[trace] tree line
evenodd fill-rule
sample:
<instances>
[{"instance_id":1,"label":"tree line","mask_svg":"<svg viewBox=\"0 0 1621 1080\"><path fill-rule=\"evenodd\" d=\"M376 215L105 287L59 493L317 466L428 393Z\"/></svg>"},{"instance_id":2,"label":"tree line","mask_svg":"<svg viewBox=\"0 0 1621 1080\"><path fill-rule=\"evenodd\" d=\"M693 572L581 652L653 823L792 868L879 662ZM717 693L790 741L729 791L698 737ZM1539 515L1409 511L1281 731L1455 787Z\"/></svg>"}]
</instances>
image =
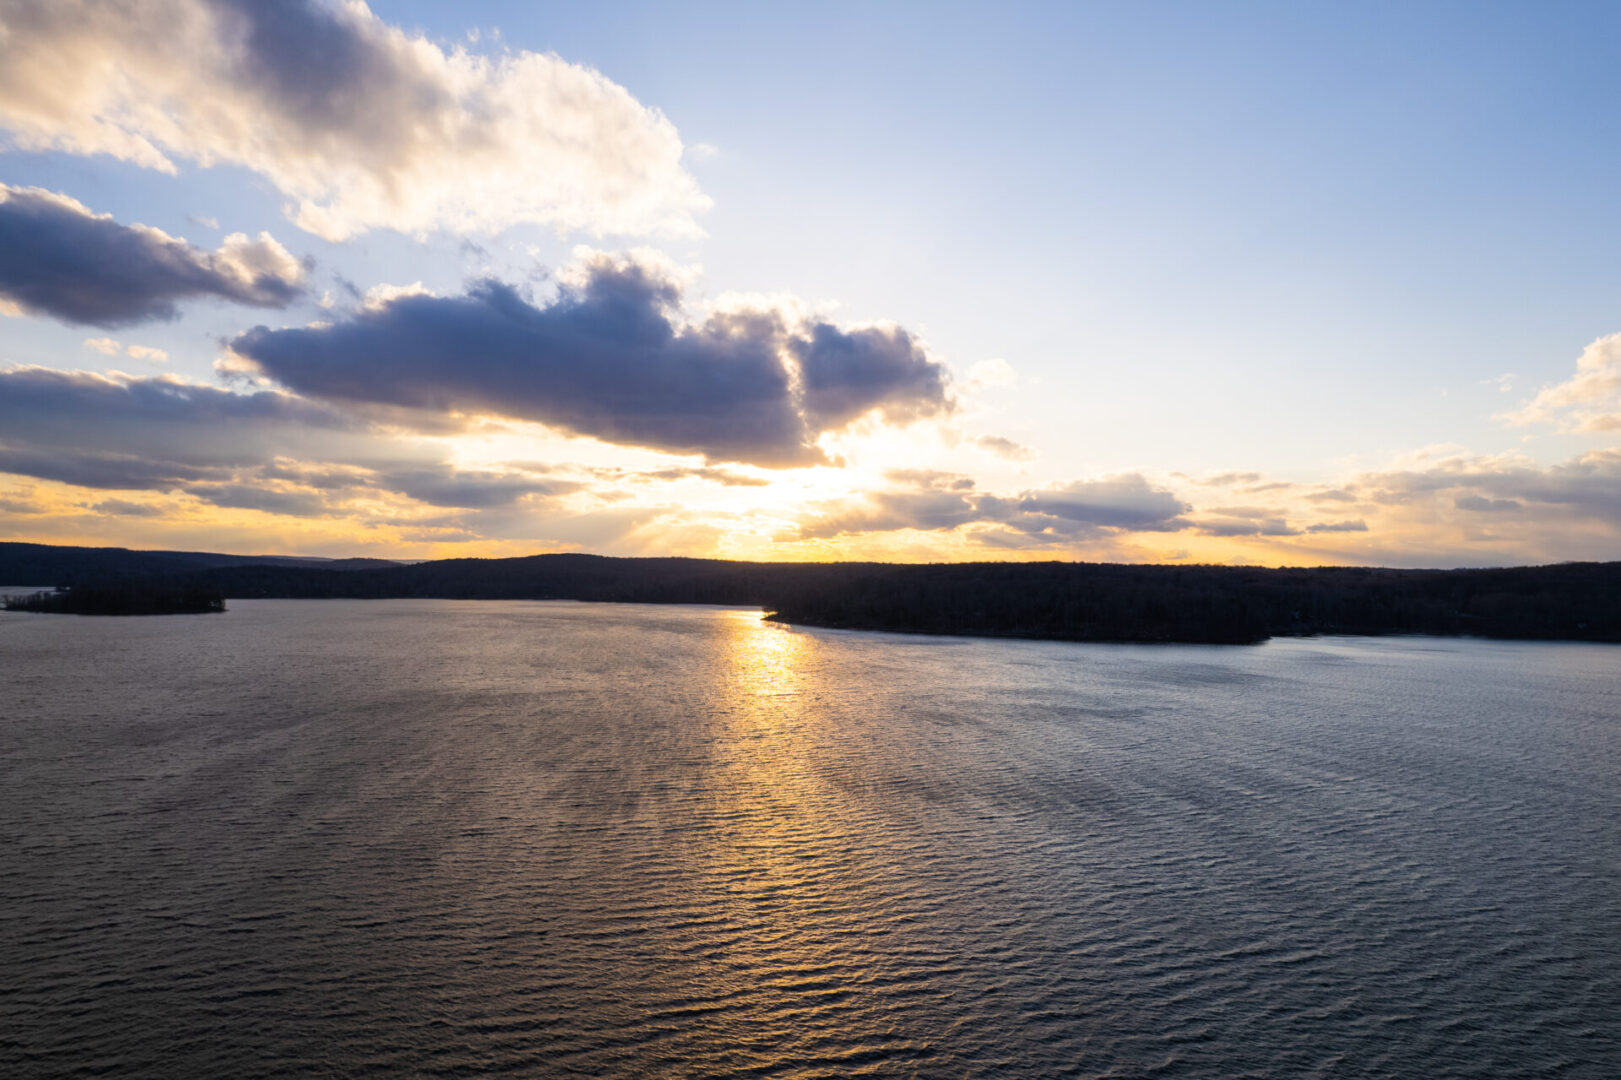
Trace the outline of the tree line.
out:
<instances>
[{"instance_id":1,"label":"tree line","mask_svg":"<svg viewBox=\"0 0 1621 1080\"><path fill-rule=\"evenodd\" d=\"M613 558L575 553L507 559L458 559L354 569L253 563L120 573L114 559L98 558L63 583L82 586L129 578L234 598L400 598L541 599L760 606L785 623L856 629L1093 641L1251 643L1274 636L1410 633L1555 640L1621 641L1621 562L1490 569L1281 568L1048 562L909 565L868 563L783 564L676 558ZM0 551L0 580L5 577L4 551Z\"/></svg>"}]
</instances>

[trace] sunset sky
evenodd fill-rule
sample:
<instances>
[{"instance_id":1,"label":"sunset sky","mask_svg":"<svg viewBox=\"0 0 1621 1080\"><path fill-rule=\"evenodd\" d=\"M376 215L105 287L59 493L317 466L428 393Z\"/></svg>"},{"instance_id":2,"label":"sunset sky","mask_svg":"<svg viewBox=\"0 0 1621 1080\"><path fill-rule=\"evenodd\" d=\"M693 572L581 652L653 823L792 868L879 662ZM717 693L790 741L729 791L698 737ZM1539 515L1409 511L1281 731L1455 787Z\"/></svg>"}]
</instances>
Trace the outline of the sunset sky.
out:
<instances>
[{"instance_id":1,"label":"sunset sky","mask_svg":"<svg viewBox=\"0 0 1621 1080\"><path fill-rule=\"evenodd\" d=\"M1600 4L563 4L205 0L0 0L0 540L410 559L570 550L761 559L1037 559L1462 566L1621 558L1621 104L1621 8Z\"/></svg>"}]
</instances>

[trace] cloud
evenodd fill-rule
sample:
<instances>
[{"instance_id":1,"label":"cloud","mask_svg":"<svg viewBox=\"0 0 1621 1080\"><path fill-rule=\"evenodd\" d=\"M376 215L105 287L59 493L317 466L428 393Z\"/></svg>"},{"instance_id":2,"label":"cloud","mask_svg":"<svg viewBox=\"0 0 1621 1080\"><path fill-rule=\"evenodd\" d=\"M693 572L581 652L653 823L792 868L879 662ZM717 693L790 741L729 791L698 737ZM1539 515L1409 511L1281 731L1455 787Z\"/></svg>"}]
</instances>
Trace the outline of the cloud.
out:
<instances>
[{"instance_id":1,"label":"cloud","mask_svg":"<svg viewBox=\"0 0 1621 1080\"><path fill-rule=\"evenodd\" d=\"M445 47L382 22L357 0L340 4L300 0L158 0L116 5L87 0L0 0L0 120L22 147L109 156L172 173L177 160L242 166L263 175L291 200L287 210L301 228L336 241L378 226L413 233L439 229L492 232L520 222L595 233L697 235L694 216L710 204L681 164L682 142L669 120L603 75L552 55L513 50L491 57Z\"/></svg>"},{"instance_id":2,"label":"cloud","mask_svg":"<svg viewBox=\"0 0 1621 1080\"><path fill-rule=\"evenodd\" d=\"M447 466L427 466L413 469L384 471L374 481L378 487L401 493L417 501L440 507L478 509L509 505L531 495L554 496L571 493L583 487L581 482L540 478L524 473L469 470L454 470Z\"/></svg>"},{"instance_id":3,"label":"cloud","mask_svg":"<svg viewBox=\"0 0 1621 1080\"><path fill-rule=\"evenodd\" d=\"M1023 495L1019 501L1020 509L1026 513L1090 527L1160 531L1184 527L1178 516L1192 509L1168 491L1153 486L1140 474L1127 474L1103 480L1079 482Z\"/></svg>"},{"instance_id":4,"label":"cloud","mask_svg":"<svg viewBox=\"0 0 1621 1080\"><path fill-rule=\"evenodd\" d=\"M230 476L230 469L105 451L64 450L47 452L25 447L16 447L0 443L0 472L33 477L91 489L170 491L187 482L212 478L221 480Z\"/></svg>"},{"instance_id":5,"label":"cloud","mask_svg":"<svg viewBox=\"0 0 1621 1080\"><path fill-rule=\"evenodd\" d=\"M839 428L876 408L891 422L904 422L940 412L944 401L945 374L941 366L931 361L915 338L897 327L873 327L845 330L827 322L814 322L787 337L787 346L797 362L803 411L808 425L815 430Z\"/></svg>"},{"instance_id":6,"label":"cloud","mask_svg":"<svg viewBox=\"0 0 1621 1080\"><path fill-rule=\"evenodd\" d=\"M1348 486L1372 503L1388 506L1432 505L1447 506L1473 513L1490 512L1505 513L1519 509L1535 509L1539 524L1552 525L1551 511L1562 510L1574 516L1621 524L1621 448L1590 451L1566 462L1545 466L1519 455L1475 456L1459 453L1421 467L1358 475Z\"/></svg>"},{"instance_id":7,"label":"cloud","mask_svg":"<svg viewBox=\"0 0 1621 1080\"><path fill-rule=\"evenodd\" d=\"M186 482L218 478L231 468L258 464L284 453L335 454L376 450L364 424L329 407L273 391L241 393L185 382L171 376L144 378L24 367L0 370L0 470L90 487L167 489Z\"/></svg>"},{"instance_id":8,"label":"cloud","mask_svg":"<svg viewBox=\"0 0 1621 1080\"><path fill-rule=\"evenodd\" d=\"M1541 390L1533 399L1517 410L1497 417L1511 424L1554 423L1563 431L1596 432L1621 430L1621 334L1613 334L1598 339L1588 345L1578 359L1576 374L1564 382Z\"/></svg>"},{"instance_id":9,"label":"cloud","mask_svg":"<svg viewBox=\"0 0 1621 1080\"><path fill-rule=\"evenodd\" d=\"M47 513L47 507L43 505L24 498L15 498L5 495L0 495L0 513L19 515L33 515Z\"/></svg>"},{"instance_id":10,"label":"cloud","mask_svg":"<svg viewBox=\"0 0 1621 1080\"><path fill-rule=\"evenodd\" d=\"M157 364L165 363L169 358L167 351L159 348L131 344L126 347L116 339L104 337L85 339L83 345L105 356L114 356L123 351L132 358L144 360Z\"/></svg>"},{"instance_id":11,"label":"cloud","mask_svg":"<svg viewBox=\"0 0 1621 1080\"><path fill-rule=\"evenodd\" d=\"M253 483L212 483L189 485L183 488L185 492L220 508L256 510L268 513L307 518L327 515L334 512L325 495L316 491L289 490Z\"/></svg>"},{"instance_id":12,"label":"cloud","mask_svg":"<svg viewBox=\"0 0 1621 1080\"><path fill-rule=\"evenodd\" d=\"M998 527L1022 538L1019 543L1059 543L1108 533L1177 531L1190 524L1180 515L1191 509L1168 491L1153 486L1142 475L1129 474L1092 481L1082 481L1005 496L976 492L973 480L953 474L919 470L895 470L886 475L893 482L905 485L902 489L869 492L855 498L824 503L800 519L797 530L783 539L829 538L847 534L899 530L948 531L973 524Z\"/></svg>"},{"instance_id":13,"label":"cloud","mask_svg":"<svg viewBox=\"0 0 1621 1080\"><path fill-rule=\"evenodd\" d=\"M1257 472L1225 472L1218 474L1194 479L1193 482L1202 486L1230 487L1255 484L1262 481L1262 475Z\"/></svg>"},{"instance_id":14,"label":"cloud","mask_svg":"<svg viewBox=\"0 0 1621 1080\"><path fill-rule=\"evenodd\" d=\"M302 265L266 232L255 240L239 233L227 237L219 251L207 252L152 227L118 225L110 215L97 215L73 198L41 189L0 185L0 299L25 312L48 315L66 323L111 327L176 317L179 300L208 296L260 307L285 307L301 294ZM86 346L105 352L118 343L109 338L87 339Z\"/></svg>"},{"instance_id":15,"label":"cloud","mask_svg":"<svg viewBox=\"0 0 1621 1080\"><path fill-rule=\"evenodd\" d=\"M1115 543L1135 536L1137 543L1154 534L1182 533L1218 539L1257 542L1265 550L1290 551L1297 538L1369 533L1370 525L1363 519L1330 520L1294 525L1285 509L1257 506L1224 506L1195 509L1172 492L1135 473L1049 486L1009 495L981 492L970 477L928 470L890 470L884 476L894 487L815 505L799 517L796 529L777 535L779 541L823 539L902 530L955 533L971 548L1079 550L1095 551L1099 542L1116 551ZM1232 474L1238 484L1253 485L1262 479L1259 474Z\"/></svg>"},{"instance_id":16,"label":"cloud","mask_svg":"<svg viewBox=\"0 0 1621 1080\"><path fill-rule=\"evenodd\" d=\"M1285 514L1279 511L1218 508L1210 512L1215 516L1199 518L1195 523L1196 529L1201 534L1216 537L1292 537L1311 534L1342 533L1361 533L1370 531L1365 521L1357 519L1313 523L1302 527L1291 525Z\"/></svg>"},{"instance_id":17,"label":"cloud","mask_svg":"<svg viewBox=\"0 0 1621 1080\"><path fill-rule=\"evenodd\" d=\"M301 394L344 403L369 403L428 411L495 414L614 443L775 467L825 462L816 438L869 414L896 425L951 411L946 372L907 331L889 326L846 328L796 314L791 306L731 306L692 322L683 316L681 274L645 256L613 257L585 251L551 302L539 307L506 284L485 280L458 297L403 293L372 302L341 323L280 330L258 327L232 341L233 367L252 369Z\"/></svg>"},{"instance_id":18,"label":"cloud","mask_svg":"<svg viewBox=\"0 0 1621 1080\"><path fill-rule=\"evenodd\" d=\"M1476 495L1461 495L1454 498L1453 505L1458 509L1476 512L1511 512L1523 509L1524 504L1515 499L1491 499Z\"/></svg>"},{"instance_id":19,"label":"cloud","mask_svg":"<svg viewBox=\"0 0 1621 1080\"><path fill-rule=\"evenodd\" d=\"M1290 526L1283 516L1268 516L1229 515L1199 519L1196 524L1197 531L1203 535L1228 538L1237 537L1283 537L1300 535L1300 530Z\"/></svg>"},{"instance_id":20,"label":"cloud","mask_svg":"<svg viewBox=\"0 0 1621 1080\"><path fill-rule=\"evenodd\" d=\"M633 480L667 482L689 479L697 479L715 483L727 487L765 487L770 485L770 481L760 477L752 476L721 468L707 467L698 468L686 467L672 467L660 469L627 472L620 470L612 471L615 476Z\"/></svg>"},{"instance_id":21,"label":"cloud","mask_svg":"<svg viewBox=\"0 0 1621 1080\"><path fill-rule=\"evenodd\" d=\"M975 444L993 454L1011 461L1031 461L1037 456L1034 451L1010 439L1001 436L987 435L976 439Z\"/></svg>"},{"instance_id":22,"label":"cloud","mask_svg":"<svg viewBox=\"0 0 1621 1080\"><path fill-rule=\"evenodd\" d=\"M119 499L107 499L91 504L84 504L84 508L100 514L123 517L142 517L151 518L164 516L167 512L162 506Z\"/></svg>"},{"instance_id":23,"label":"cloud","mask_svg":"<svg viewBox=\"0 0 1621 1080\"><path fill-rule=\"evenodd\" d=\"M146 378L33 368L0 369L0 472L97 490L181 492L218 507L305 518L348 515L356 519L409 517L427 506L480 511L563 497L586 488L582 480L545 475L534 469L456 469L438 457L444 448L425 447L326 406L277 391L238 392L184 382L171 376ZM91 507L102 513L155 515L121 508L120 500L108 500Z\"/></svg>"},{"instance_id":24,"label":"cloud","mask_svg":"<svg viewBox=\"0 0 1621 1080\"><path fill-rule=\"evenodd\" d=\"M402 515L414 525L426 525L403 500L443 509L480 511L511 507L525 500L552 500L584 488L581 482L542 478L526 472L460 470L444 463L362 468L280 461L263 466L232 471L229 480L183 485L182 491L218 506L300 517L350 515L398 518ZM456 528L467 524L457 519Z\"/></svg>"},{"instance_id":25,"label":"cloud","mask_svg":"<svg viewBox=\"0 0 1621 1080\"><path fill-rule=\"evenodd\" d=\"M1004 358L994 357L976 362L968 370L966 383L969 389L975 392L986 389L1001 388L1015 385L1019 379L1014 368Z\"/></svg>"},{"instance_id":26,"label":"cloud","mask_svg":"<svg viewBox=\"0 0 1621 1080\"><path fill-rule=\"evenodd\" d=\"M1395 467L1346 476L1337 487L1313 490L1307 485L1280 507L1207 507L1195 516L1201 533L1227 538L1244 546L1245 558L1269 559L1268 549L1300 557L1366 564L1420 566L1497 565L1577 559L1614 559L1621 528L1621 447L1591 451L1562 462L1544 464L1521 454L1475 455L1456 447L1435 447L1416 453ZM1353 507L1358 516L1312 520L1321 512L1342 512Z\"/></svg>"}]
</instances>

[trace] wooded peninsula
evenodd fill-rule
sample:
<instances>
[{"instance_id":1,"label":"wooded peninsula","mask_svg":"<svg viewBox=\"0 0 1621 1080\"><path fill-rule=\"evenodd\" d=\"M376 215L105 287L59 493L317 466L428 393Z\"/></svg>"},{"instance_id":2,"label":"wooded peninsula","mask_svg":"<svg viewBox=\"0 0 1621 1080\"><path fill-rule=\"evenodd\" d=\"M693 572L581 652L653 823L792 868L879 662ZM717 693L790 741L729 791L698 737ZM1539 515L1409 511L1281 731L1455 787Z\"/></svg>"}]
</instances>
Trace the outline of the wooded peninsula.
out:
<instances>
[{"instance_id":1,"label":"wooded peninsula","mask_svg":"<svg viewBox=\"0 0 1621 1080\"><path fill-rule=\"evenodd\" d=\"M225 597L215 589L197 584L181 584L135 578L123 581L90 584L4 597L4 610L38 613L123 616L220 613L226 610Z\"/></svg>"}]
</instances>

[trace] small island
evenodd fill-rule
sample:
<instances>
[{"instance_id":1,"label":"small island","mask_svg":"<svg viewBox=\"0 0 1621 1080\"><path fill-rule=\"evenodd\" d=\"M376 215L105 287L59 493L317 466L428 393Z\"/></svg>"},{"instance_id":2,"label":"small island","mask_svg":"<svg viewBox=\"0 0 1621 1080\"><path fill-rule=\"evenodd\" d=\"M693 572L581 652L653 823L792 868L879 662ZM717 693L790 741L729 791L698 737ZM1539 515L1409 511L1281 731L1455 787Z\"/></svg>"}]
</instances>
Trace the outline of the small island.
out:
<instances>
[{"instance_id":1,"label":"small island","mask_svg":"<svg viewBox=\"0 0 1621 1080\"><path fill-rule=\"evenodd\" d=\"M115 583L79 586L6 597L3 606L8 611L86 615L159 615L220 613L226 610L225 596L219 590L205 586L189 585L176 586L153 582L129 581Z\"/></svg>"}]
</instances>

